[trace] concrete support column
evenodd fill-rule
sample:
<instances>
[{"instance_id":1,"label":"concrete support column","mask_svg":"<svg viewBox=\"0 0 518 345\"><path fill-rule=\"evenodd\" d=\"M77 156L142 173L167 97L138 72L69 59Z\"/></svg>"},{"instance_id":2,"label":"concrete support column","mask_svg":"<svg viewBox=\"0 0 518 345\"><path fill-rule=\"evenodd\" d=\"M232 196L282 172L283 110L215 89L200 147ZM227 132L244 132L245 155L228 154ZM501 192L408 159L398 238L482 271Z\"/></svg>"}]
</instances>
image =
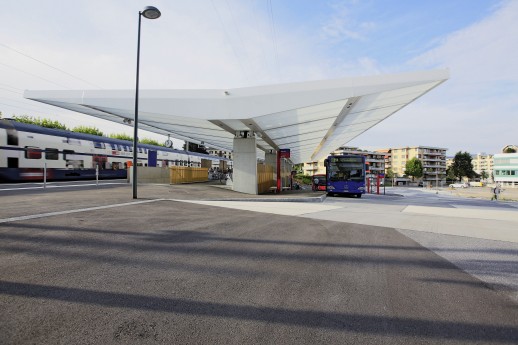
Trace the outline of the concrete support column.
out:
<instances>
[{"instance_id":1,"label":"concrete support column","mask_svg":"<svg viewBox=\"0 0 518 345\"><path fill-rule=\"evenodd\" d=\"M233 143L233 190L236 191L249 194L258 194L257 162L256 143L256 138L252 135L250 138L234 138Z\"/></svg>"}]
</instances>

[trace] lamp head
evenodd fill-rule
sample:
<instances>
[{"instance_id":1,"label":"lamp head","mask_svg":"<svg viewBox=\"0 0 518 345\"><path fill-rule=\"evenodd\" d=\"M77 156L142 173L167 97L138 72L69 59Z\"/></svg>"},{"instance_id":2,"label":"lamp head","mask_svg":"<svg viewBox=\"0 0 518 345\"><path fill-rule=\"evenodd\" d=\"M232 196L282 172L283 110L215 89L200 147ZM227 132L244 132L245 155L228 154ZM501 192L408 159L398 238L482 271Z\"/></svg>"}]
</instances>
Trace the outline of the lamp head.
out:
<instances>
[{"instance_id":1,"label":"lamp head","mask_svg":"<svg viewBox=\"0 0 518 345\"><path fill-rule=\"evenodd\" d=\"M156 19L160 17L161 16L161 12L155 7L151 6L146 6L141 12L141 13L145 18L150 19Z\"/></svg>"}]
</instances>

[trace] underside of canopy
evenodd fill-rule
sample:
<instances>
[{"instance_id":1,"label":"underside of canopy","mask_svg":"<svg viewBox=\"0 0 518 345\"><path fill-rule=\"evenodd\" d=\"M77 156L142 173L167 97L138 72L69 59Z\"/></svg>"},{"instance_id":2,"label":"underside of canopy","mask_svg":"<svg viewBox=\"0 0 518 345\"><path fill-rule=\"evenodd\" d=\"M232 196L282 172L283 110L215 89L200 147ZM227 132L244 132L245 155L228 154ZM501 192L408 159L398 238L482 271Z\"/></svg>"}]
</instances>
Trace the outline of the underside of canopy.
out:
<instances>
[{"instance_id":1,"label":"underside of canopy","mask_svg":"<svg viewBox=\"0 0 518 345\"><path fill-rule=\"evenodd\" d=\"M233 151L233 137L242 132L256 136L257 148L264 150L290 149L292 162L297 163L319 160L337 148L345 144L448 79L448 70L436 70L390 75L385 75L230 89L194 90L141 90L139 96L138 128L196 143L203 143L207 146ZM119 123L134 122L135 90L91 90L43 91L29 90L24 93L25 98Z\"/></svg>"}]
</instances>

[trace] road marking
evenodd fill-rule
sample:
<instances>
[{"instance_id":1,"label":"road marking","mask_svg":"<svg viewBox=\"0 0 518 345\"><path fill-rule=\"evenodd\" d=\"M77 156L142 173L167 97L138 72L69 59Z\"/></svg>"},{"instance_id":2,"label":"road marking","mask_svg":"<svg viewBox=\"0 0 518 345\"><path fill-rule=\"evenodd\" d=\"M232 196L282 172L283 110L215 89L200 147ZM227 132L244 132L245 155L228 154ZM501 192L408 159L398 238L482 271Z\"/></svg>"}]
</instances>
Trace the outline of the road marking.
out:
<instances>
[{"instance_id":1,"label":"road marking","mask_svg":"<svg viewBox=\"0 0 518 345\"><path fill-rule=\"evenodd\" d=\"M343 208L343 206L333 206L316 203L298 202L256 202L248 201L244 202L234 201L206 201L184 200L179 200L171 199L180 202L185 202L205 205L210 206L222 207L243 210L282 215L296 216L311 213L331 210Z\"/></svg>"},{"instance_id":2,"label":"road marking","mask_svg":"<svg viewBox=\"0 0 518 345\"><path fill-rule=\"evenodd\" d=\"M128 203L116 204L101 206L80 209L61 211L30 215L15 217L0 219L0 223L4 223L11 222L41 218L59 215L91 211L110 208L117 207L121 207L147 203L167 200L165 199L156 199L154 200L150 200L130 202Z\"/></svg>"},{"instance_id":3,"label":"road marking","mask_svg":"<svg viewBox=\"0 0 518 345\"><path fill-rule=\"evenodd\" d=\"M518 212L511 210L493 210L486 208L482 210L481 209L465 208L454 208L432 207L417 206L409 205L403 211L403 213L409 213L444 216L447 217L477 219L499 220L515 222L518 222Z\"/></svg>"}]
</instances>

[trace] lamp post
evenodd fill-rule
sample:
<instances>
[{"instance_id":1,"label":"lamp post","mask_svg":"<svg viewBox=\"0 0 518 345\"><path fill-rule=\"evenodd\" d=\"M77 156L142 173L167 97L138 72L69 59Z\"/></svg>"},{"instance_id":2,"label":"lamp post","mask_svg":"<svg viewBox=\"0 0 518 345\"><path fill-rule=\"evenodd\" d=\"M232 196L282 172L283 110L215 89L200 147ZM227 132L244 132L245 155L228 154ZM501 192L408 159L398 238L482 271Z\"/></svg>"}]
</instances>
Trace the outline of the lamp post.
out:
<instances>
[{"instance_id":1,"label":"lamp post","mask_svg":"<svg viewBox=\"0 0 518 345\"><path fill-rule=\"evenodd\" d=\"M132 170L133 174L132 179L133 195L133 199L137 199L137 161L138 151L137 147L138 141L138 109L139 87L139 73L140 51L140 43L141 21L142 16L148 19L158 19L161 15L160 11L155 7L151 6L147 6L141 11L139 11L138 33L137 56L136 83L135 109L134 126L133 149L133 163Z\"/></svg>"}]
</instances>

